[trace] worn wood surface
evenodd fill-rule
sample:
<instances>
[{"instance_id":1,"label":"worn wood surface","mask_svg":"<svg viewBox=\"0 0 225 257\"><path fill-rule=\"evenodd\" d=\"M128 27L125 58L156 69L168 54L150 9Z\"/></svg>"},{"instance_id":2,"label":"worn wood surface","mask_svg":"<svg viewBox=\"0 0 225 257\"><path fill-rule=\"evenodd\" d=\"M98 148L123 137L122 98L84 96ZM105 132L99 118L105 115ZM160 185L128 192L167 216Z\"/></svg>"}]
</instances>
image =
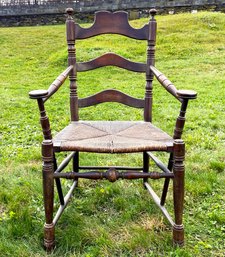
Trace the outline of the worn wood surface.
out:
<instances>
[{"instance_id":1,"label":"worn wood surface","mask_svg":"<svg viewBox=\"0 0 225 257\"><path fill-rule=\"evenodd\" d=\"M146 64L144 63L133 62L125 58L114 53L107 53L97 58L90 61L79 63L76 64L76 68L78 72L86 71L91 70L102 67L107 66L115 66L128 70L136 72L142 72L142 73L146 72Z\"/></svg>"},{"instance_id":2,"label":"worn wood surface","mask_svg":"<svg viewBox=\"0 0 225 257\"><path fill-rule=\"evenodd\" d=\"M140 108L144 108L144 101L145 100L132 97L120 91L112 89L108 89L100 92L94 95L84 98L79 99L78 102L79 107L81 108L90 106L95 105L106 102L116 102L132 107Z\"/></svg>"},{"instance_id":3,"label":"worn wood surface","mask_svg":"<svg viewBox=\"0 0 225 257\"><path fill-rule=\"evenodd\" d=\"M146 72L146 77L145 96L145 101L144 116L144 120L147 121L151 122L152 120L152 105L153 85L153 79L154 75L149 68L150 66L155 64L155 54L156 36L157 24L155 18L156 12L155 8L150 11L151 18L148 24L149 36L147 42L147 52L146 65L147 63Z\"/></svg>"},{"instance_id":4,"label":"worn wood surface","mask_svg":"<svg viewBox=\"0 0 225 257\"><path fill-rule=\"evenodd\" d=\"M148 25L145 25L143 28L139 29L132 28L128 22L128 13L123 11L120 11L112 13L107 11L99 11L101 12L96 12L95 19L93 25L89 28L82 28L79 24L75 24L75 38L78 39L84 39L103 34L118 34L130 37L135 39L142 40L146 40L148 37L149 33L148 29Z\"/></svg>"},{"instance_id":5,"label":"worn wood surface","mask_svg":"<svg viewBox=\"0 0 225 257\"><path fill-rule=\"evenodd\" d=\"M113 13L106 11L96 13L94 24L89 28L81 28L73 19L73 9L67 8L66 30L68 50L68 68L56 78L47 90L34 90L29 93L30 98L37 100L40 113L40 118L44 139L42 146L43 166L43 180L45 215L46 222L44 228L44 245L48 252L54 248L55 241L54 232L55 226L67 205L74 190L78 185L78 179L84 178L93 179L107 179L113 183L118 179L143 179L144 185L156 204L161 210L173 228L173 243L180 246L184 244L184 230L182 217L184 200L184 143L181 139L185 122L185 117L188 101L196 98L197 92L189 90L178 90L166 76L155 68L155 56L156 34L157 25L155 20L156 10L152 9L150 13L151 17L148 24L139 29L135 29L130 26L127 13L122 11ZM142 99L136 98L114 89L107 89L81 99L78 98L77 81L77 73L96 69L105 66L116 66L130 71L146 73L145 94ZM138 63L113 53L107 53L93 60L88 60L84 62L77 62L75 44L77 39L81 40L103 34L118 34L139 40L147 40L146 63ZM176 121L173 137L151 124L152 114L153 80L154 76L166 90L181 102L180 111ZM137 108L144 108L144 121L79 121L79 109L106 102L116 102ZM50 124L45 108L45 102L55 93L65 81L68 76L70 81L70 101L71 123L52 138ZM79 166L79 151L85 152L106 153L127 153L140 152L144 155L142 167L129 167L119 166L115 167ZM173 179L174 212L175 222L171 217L165 207L165 203L170 179ZM161 201L148 182L148 178L155 179L165 178ZM163 164L151 151L163 151L170 154L168 165ZM63 195L61 184L61 178L75 180L65 197ZM53 219L54 201L54 180L58 191L60 206ZM58 166L56 161L57 152L66 151L72 152ZM149 172L150 157L162 172ZM62 172L72 161L72 172ZM99 172L98 170L107 170L107 172Z\"/></svg>"},{"instance_id":6,"label":"worn wood surface","mask_svg":"<svg viewBox=\"0 0 225 257\"><path fill-rule=\"evenodd\" d=\"M145 179L149 178L153 179L168 178L174 178L174 174L172 173L152 172L141 172L133 171L119 172L113 167L114 168L110 168L107 172L101 172L93 171L82 173L73 172L61 173L56 173L54 174L54 178L61 178L72 179L72 180L80 178L89 179L99 180L100 179L106 179L110 181L110 182L114 182L119 179L126 179L130 180L135 179Z\"/></svg>"},{"instance_id":7,"label":"worn wood surface","mask_svg":"<svg viewBox=\"0 0 225 257\"><path fill-rule=\"evenodd\" d=\"M184 176L185 168L184 164L185 154L185 145L183 141L184 140L178 139L174 141L174 164L173 171L174 173L173 188L174 208L175 222L173 226L173 241L175 245L182 246L184 243L184 233L183 218L184 196Z\"/></svg>"}]
</instances>

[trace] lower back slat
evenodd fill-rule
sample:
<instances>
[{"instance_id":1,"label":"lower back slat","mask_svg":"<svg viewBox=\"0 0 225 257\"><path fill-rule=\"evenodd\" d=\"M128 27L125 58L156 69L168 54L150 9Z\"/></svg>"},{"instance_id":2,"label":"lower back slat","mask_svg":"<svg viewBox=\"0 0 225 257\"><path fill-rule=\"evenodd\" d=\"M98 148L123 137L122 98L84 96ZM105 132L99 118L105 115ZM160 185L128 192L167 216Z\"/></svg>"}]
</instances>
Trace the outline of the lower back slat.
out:
<instances>
[{"instance_id":1,"label":"lower back slat","mask_svg":"<svg viewBox=\"0 0 225 257\"><path fill-rule=\"evenodd\" d=\"M140 108L144 108L144 100L142 99L135 98L123 93L120 91L112 89L108 89L110 90L105 90L98 93L94 95L84 98L78 100L78 103L80 108L95 105L106 102L117 102L131 107Z\"/></svg>"}]
</instances>

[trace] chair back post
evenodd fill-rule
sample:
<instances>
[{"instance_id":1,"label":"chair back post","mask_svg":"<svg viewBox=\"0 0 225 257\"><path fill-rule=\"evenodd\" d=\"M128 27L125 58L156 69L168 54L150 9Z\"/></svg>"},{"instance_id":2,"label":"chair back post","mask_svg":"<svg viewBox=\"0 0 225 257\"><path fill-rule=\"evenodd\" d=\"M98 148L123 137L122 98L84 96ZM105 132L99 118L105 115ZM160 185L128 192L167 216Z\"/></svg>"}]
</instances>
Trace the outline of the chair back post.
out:
<instances>
[{"instance_id":1,"label":"chair back post","mask_svg":"<svg viewBox=\"0 0 225 257\"><path fill-rule=\"evenodd\" d=\"M144 120L150 122L152 121L152 90L153 88L152 83L154 75L152 71L150 69L150 65L154 66L155 60L155 52L156 34L157 24L155 19L154 16L155 16L157 12L155 9L151 9L150 12L151 18L149 22L149 36L148 40L147 57L146 76L145 98L144 116Z\"/></svg>"},{"instance_id":2,"label":"chair back post","mask_svg":"<svg viewBox=\"0 0 225 257\"><path fill-rule=\"evenodd\" d=\"M78 109L78 103L77 86L76 82L77 78L76 65L76 59L75 38L75 25L73 17L72 17L74 12L72 8L67 8L66 10L67 16L66 25L66 29L67 33L66 34L67 38L68 52L68 66L73 65L74 67L71 71L69 75L70 83L70 103L71 121L77 121L79 120Z\"/></svg>"}]
</instances>

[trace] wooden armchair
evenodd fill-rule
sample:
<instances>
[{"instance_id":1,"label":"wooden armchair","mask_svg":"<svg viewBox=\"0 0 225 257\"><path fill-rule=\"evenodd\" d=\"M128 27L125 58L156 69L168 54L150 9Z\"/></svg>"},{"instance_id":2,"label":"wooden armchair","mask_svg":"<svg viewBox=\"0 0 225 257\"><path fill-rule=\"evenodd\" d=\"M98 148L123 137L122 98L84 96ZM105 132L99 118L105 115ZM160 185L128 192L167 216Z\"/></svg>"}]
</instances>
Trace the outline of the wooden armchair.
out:
<instances>
[{"instance_id":1,"label":"wooden armchair","mask_svg":"<svg viewBox=\"0 0 225 257\"><path fill-rule=\"evenodd\" d=\"M173 242L177 245L184 245L184 228L182 222L184 191L184 168L185 146L181 137L185 121L185 115L188 101L196 98L196 92L187 90L179 90L160 72L154 67L155 53L156 31L155 9L150 10L151 17L150 22L139 29L132 28L128 22L128 13L121 11L112 13L105 11L96 13L94 24L89 28L82 28L72 19L73 11L70 7L67 11L68 17L66 22L68 50L68 67L50 86L48 90L36 90L29 93L30 98L37 99L44 139L42 145L43 167L43 183L45 214L46 220L44 227L44 246L49 252L55 245L54 233L55 225L66 207L79 179L107 179L112 182L120 179L143 179L145 187L155 202L172 226L173 232ZM146 74L145 95L142 99L135 98L114 89L109 89L79 100L77 92L77 73L98 68L103 66L116 66L127 70ZM80 63L76 61L75 48L75 41L97 36L101 34L120 34L134 39L147 41L147 55L145 63L133 62L114 53L107 53L93 60ZM176 123L173 138L152 124L152 82L154 76L167 91L181 103L180 111ZM116 102L144 110L144 121L79 121L78 109L104 102ZM63 84L68 76L70 81L70 101L71 121L69 125L53 137L52 136L48 117L46 113L44 104ZM79 165L79 152L112 153L143 153L143 166L138 168L126 167L91 167ZM173 180L174 222L165 207L165 202L170 180ZM165 179L161 199L157 196L147 181L149 179ZM73 184L64 198L61 185L62 178L74 180ZM54 189L55 183L61 205L53 218ZM169 152L169 160L167 165L163 164L152 152ZM63 151L71 152L58 167L56 160L56 154ZM149 172L149 161L150 157L159 168L161 172ZM62 172L71 160L74 168L71 172ZM105 172L95 170L107 170Z\"/></svg>"}]
</instances>

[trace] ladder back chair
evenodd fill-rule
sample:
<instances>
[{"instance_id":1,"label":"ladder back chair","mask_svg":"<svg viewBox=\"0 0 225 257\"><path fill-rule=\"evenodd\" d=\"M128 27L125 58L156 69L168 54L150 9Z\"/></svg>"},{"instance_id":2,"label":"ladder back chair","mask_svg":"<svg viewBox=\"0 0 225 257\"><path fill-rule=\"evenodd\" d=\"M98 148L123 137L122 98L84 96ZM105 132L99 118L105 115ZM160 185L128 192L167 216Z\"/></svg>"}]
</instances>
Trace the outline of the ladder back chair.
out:
<instances>
[{"instance_id":1,"label":"ladder back chair","mask_svg":"<svg viewBox=\"0 0 225 257\"><path fill-rule=\"evenodd\" d=\"M155 9L150 10L150 22L139 29L132 28L128 21L128 14L123 11L114 12L102 11L96 13L93 25L88 28L82 28L73 21L73 9L68 8L66 26L68 50L68 67L50 86L47 90L34 90L29 93L30 98L37 100L40 113L40 122L42 127L44 139L42 145L43 167L43 187L45 214L44 237L44 247L50 252L55 245L55 239L54 232L56 224L67 205L72 194L78 183L78 179L107 179L112 182L121 179L143 179L144 186L169 222L172 226L174 244L181 246L184 242L184 229L182 221L184 194L184 167L185 145L181 137L185 121L185 115L188 101L196 98L197 92L189 90L179 90L159 71L155 67L156 21L154 17L156 13ZM77 73L98 68L105 66L116 66L127 70L146 74L145 93L142 99L132 97L118 90L112 89L105 90L88 97L79 99L77 92ZM75 41L89 38L102 34L117 34L138 40L145 40L147 44L146 63L134 62L114 53L107 53L95 59L85 62L76 62ZM175 124L174 133L172 137L152 124L152 84L154 76L165 89L181 103L180 111ZM144 121L79 121L78 109L104 102L116 102L133 107L143 109ZM68 76L70 81L70 102L71 120L70 124L52 138L49 120L45 110L45 103L63 84ZM97 167L79 166L79 152L112 153L143 153L143 166L138 168L126 167ZM165 208L165 203L170 179L173 183L174 221ZM148 182L148 179L165 179L161 197L157 196ZM61 184L62 178L73 180L73 184L67 194L63 195ZM166 152L170 155L167 165L163 164L152 152ZM54 185L56 185L60 207L53 217L54 201ZM57 152L70 152L58 167L56 160ZM149 172L149 159L154 161L160 172ZM73 171L69 172L62 172L71 160Z\"/></svg>"}]
</instances>

